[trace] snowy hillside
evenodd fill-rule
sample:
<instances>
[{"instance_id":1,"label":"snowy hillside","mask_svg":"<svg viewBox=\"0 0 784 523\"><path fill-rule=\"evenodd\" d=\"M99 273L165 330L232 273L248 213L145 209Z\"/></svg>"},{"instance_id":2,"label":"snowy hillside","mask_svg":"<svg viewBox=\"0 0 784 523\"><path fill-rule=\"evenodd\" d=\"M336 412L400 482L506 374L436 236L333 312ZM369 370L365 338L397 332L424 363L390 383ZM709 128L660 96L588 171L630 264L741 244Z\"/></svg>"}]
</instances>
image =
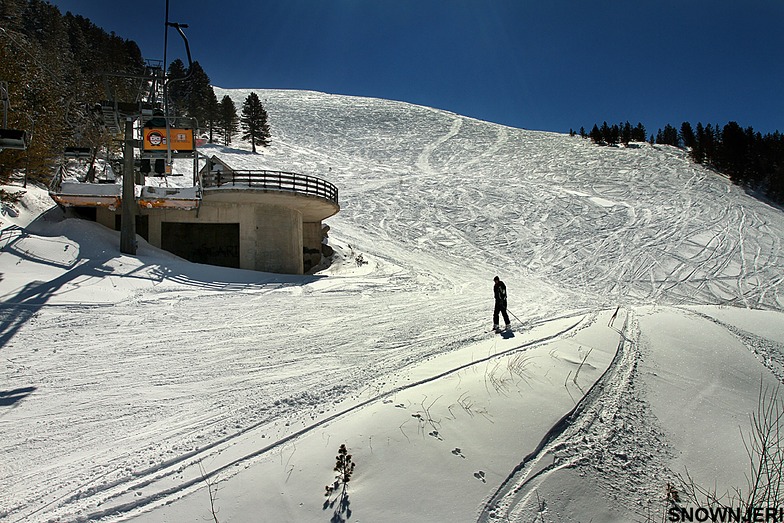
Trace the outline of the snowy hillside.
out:
<instances>
[{"instance_id":1,"label":"snowy hillside","mask_svg":"<svg viewBox=\"0 0 784 523\"><path fill-rule=\"evenodd\" d=\"M243 154L226 156L230 165L257 165L325 176L340 187L343 211L333 222L336 229L347 219L358 228L356 240L376 242L379 234L411 249L418 266L424 251L476 270L478 275L500 269L515 278L543 280L576 292L581 304L651 301L659 303L709 303L767 308L783 306L781 279L766 270L780 252L780 211L761 205L710 171L689 162L685 152L668 147L602 148L569 136L508 128L432 109L388 101L281 91L259 91L270 112L275 145L258 159ZM250 90L216 91L219 97L229 93L239 107Z\"/></svg>"},{"instance_id":2,"label":"snowy hillside","mask_svg":"<svg viewBox=\"0 0 784 523\"><path fill-rule=\"evenodd\" d=\"M2 384L0 388L0 521L201 521L212 518L209 492L216 487L219 521L421 521L623 521L663 509L665 484L687 469L699 481L724 488L745 486L746 459L740 434L757 403L760 384L771 385L784 378L784 215L670 147L599 148L580 138L509 128L406 103L295 91L256 90L269 113L273 146L253 155L248 144L204 147L234 168L286 170L319 176L339 186L341 212L327 221L337 254L331 265L313 276L283 276L191 264L142 243L138 257L119 255L119 234L60 214L41 191L31 190L17 209L4 209L0 239ZM358 465L343 503L324 504L339 444L346 442ZM508 285L514 332L503 337L491 334L492 279L497 273ZM250 90L215 90L219 99L228 93L239 108Z\"/></svg>"}]
</instances>

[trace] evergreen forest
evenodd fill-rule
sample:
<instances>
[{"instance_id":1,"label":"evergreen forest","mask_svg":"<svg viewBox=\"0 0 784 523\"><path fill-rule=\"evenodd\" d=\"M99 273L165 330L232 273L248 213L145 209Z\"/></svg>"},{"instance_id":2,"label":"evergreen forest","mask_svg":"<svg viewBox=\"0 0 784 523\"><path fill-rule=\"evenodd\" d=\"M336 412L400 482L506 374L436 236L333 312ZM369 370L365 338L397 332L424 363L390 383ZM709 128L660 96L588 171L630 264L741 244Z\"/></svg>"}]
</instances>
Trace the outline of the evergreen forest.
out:
<instances>
[{"instance_id":1,"label":"evergreen forest","mask_svg":"<svg viewBox=\"0 0 784 523\"><path fill-rule=\"evenodd\" d=\"M145 64L138 45L134 42L106 32L83 17L69 13L62 15L57 8L42 0L3 0L0 4L0 81L7 82L9 103L8 128L24 129L31 137L28 150L4 150L0 155L0 181L5 181L12 171L25 170L27 179L47 183L52 173L51 166L62 153L65 147L74 146L94 147L109 144L109 139L96 117L95 104L112 96L119 100L135 101L139 89L137 77L145 73Z\"/></svg>"},{"instance_id":2,"label":"evergreen forest","mask_svg":"<svg viewBox=\"0 0 784 523\"><path fill-rule=\"evenodd\" d=\"M13 172L24 172L26 181L49 183L53 168L67 147L91 148L94 163L97 154L115 157L121 156L121 139L106 130L100 108L102 102L111 100L124 103L136 103L149 93L150 78L162 70L162 61L145 61L137 44L100 28L84 17L60 10L44 0L1 0L0 6L0 80L8 89L7 129L25 130L30 140L26 150L5 149L0 155L0 183L6 183ZM269 129L264 108L241 121L232 100L218 102L209 78L197 60L188 65L177 58L170 63L167 73L169 116L188 116L196 119L200 130L210 140L229 144L233 135L251 126L255 144L269 145Z\"/></svg>"},{"instance_id":3,"label":"evergreen forest","mask_svg":"<svg viewBox=\"0 0 784 523\"><path fill-rule=\"evenodd\" d=\"M735 120L723 125L698 123L694 128L690 122L683 122L679 129L669 124L646 139L646 130L640 122L633 128L630 123L608 125L606 121L600 126L596 124L587 134L584 127L579 130L580 136L600 145L628 145L632 142L642 142L647 141L651 144L667 145L686 149L694 162L705 165L729 177L734 183L744 187L757 196L761 196L779 204L784 203L784 137L778 130L772 133L763 134L754 130L751 126L743 128ZM572 130L571 135L579 134Z\"/></svg>"}]
</instances>

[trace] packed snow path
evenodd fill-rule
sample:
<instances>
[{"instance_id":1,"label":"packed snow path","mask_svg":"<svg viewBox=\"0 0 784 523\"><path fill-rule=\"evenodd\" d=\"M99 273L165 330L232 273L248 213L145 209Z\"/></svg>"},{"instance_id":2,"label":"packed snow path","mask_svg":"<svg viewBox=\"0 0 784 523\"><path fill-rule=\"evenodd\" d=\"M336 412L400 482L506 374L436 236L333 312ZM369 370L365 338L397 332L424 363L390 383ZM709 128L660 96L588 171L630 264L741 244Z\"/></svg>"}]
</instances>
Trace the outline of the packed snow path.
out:
<instances>
[{"instance_id":1,"label":"packed snow path","mask_svg":"<svg viewBox=\"0 0 784 523\"><path fill-rule=\"evenodd\" d=\"M536 448L540 438L576 407L575 400L601 376L612 359L621 333L606 326L609 311L603 315L589 314L571 316L539 324L528 330L489 339L431 359L390 377L397 386L340 416L308 428L296 441L275 442L242 464L246 470L238 474L229 467L221 466L221 454L205 459L220 481L222 505L220 516L232 521L248 520L246 514L260 514L272 521L321 522L335 515L334 520L348 519L339 505L331 506L321 493L330 476L317 473L333 466L332 443L347 442L359 469L346 499L363 521L443 521L447 514L459 515L460 520L469 521L477 507L507 473L508 464ZM137 523L195 520L203 513L210 496L204 496L204 480L196 469L189 475L200 490L191 494L189 488L176 493L184 498L133 519ZM430 485L451 495L436 495ZM575 372L589 358L574 381Z\"/></svg>"},{"instance_id":2,"label":"packed snow path","mask_svg":"<svg viewBox=\"0 0 784 523\"><path fill-rule=\"evenodd\" d=\"M245 149L204 148L236 168L280 169L325 177L340 188L342 211L328 222L338 255L332 266L311 277L278 276L189 264L143 245L137 258L119 256L117 234L90 223L60 219L55 210L29 224L12 214L3 216L0 294L3 389L11 399L0 409L4 460L0 482L0 515L11 521L47 521L56 513L66 519L95 512L102 494L118 485L136 484L209 448L266 427L276 439L333 413L337 402L355 400L370 390L384 390L388 377L426 359L460 350L483 339L490 322L492 277L498 273L509 285L511 311L528 326L579 312L649 305L717 305L782 310L784 220L781 211L758 201L713 172L690 163L684 152L667 147L599 148L579 138L507 128L432 109L395 102L289 91L259 91L272 121L273 147L256 156ZM774 346L766 360L772 369L781 358ZM249 91L225 91L240 105Z\"/></svg>"}]
</instances>

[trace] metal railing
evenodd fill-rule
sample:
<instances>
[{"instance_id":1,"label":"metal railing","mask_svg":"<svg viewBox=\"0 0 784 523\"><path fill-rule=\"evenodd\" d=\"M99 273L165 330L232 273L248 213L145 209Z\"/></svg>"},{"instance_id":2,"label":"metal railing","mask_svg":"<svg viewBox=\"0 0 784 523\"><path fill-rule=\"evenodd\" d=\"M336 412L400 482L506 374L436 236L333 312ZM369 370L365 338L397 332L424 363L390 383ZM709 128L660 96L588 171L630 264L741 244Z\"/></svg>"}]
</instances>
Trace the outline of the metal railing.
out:
<instances>
[{"instance_id":1,"label":"metal railing","mask_svg":"<svg viewBox=\"0 0 784 523\"><path fill-rule=\"evenodd\" d=\"M288 172L261 170L234 170L226 172L216 171L202 175L202 183L204 188L214 187L237 186L258 189L290 192L323 198L337 205L338 201L338 190L336 186L322 179L312 176Z\"/></svg>"},{"instance_id":2,"label":"metal railing","mask_svg":"<svg viewBox=\"0 0 784 523\"><path fill-rule=\"evenodd\" d=\"M65 169L62 165L59 165L57 171L49 185L49 193L57 193L61 192L63 179L64 175Z\"/></svg>"}]
</instances>

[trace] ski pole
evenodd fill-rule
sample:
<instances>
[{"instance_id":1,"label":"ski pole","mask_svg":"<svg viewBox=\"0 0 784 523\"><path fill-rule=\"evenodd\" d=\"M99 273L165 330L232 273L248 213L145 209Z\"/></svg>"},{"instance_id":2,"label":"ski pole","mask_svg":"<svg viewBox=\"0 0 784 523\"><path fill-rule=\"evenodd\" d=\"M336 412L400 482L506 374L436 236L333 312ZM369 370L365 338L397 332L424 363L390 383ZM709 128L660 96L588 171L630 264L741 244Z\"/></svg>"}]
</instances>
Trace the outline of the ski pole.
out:
<instances>
[{"instance_id":1,"label":"ski pole","mask_svg":"<svg viewBox=\"0 0 784 523\"><path fill-rule=\"evenodd\" d=\"M517 317L512 311L507 308L507 312L508 312L524 326L525 325L524 322Z\"/></svg>"}]
</instances>

